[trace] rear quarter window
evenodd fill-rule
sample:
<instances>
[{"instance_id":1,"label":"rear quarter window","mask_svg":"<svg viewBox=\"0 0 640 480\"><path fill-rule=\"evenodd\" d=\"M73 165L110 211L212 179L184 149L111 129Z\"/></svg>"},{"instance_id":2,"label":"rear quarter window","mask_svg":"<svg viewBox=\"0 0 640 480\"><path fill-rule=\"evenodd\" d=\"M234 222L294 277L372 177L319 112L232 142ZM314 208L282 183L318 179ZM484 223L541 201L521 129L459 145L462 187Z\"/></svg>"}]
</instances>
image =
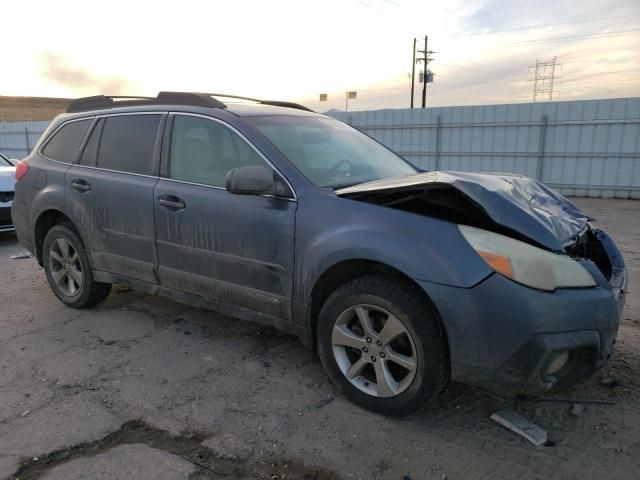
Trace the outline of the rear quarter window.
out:
<instances>
[{"instance_id":1,"label":"rear quarter window","mask_svg":"<svg viewBox=\"0 0 640 480\"><path fill-rule=\"evenodd\" d=\"M95 167L96 165L99 144L103 126L104 124L104 119L100 118L96 123L85 145L82 155L80 156L79 163L81 165Z\"/></svg>"},{"instance_id":2,"label":"rear quarter window","mask_svg":"<svg viewBox=\"0 0 640 480\"><path fill-rule=\"evenodd\" d=\"M152 114L146 115L126 115L109 117L105 118L99 143L97 162L97 167L111 170L148 175L153 175L153 160L155 147L161 115Z\"/></svg>"},{"instance_id":3,"label":"rear quarter window","mask_svg":"<svg viewBox=\"0 0 640 480\"><path fill-rule=\"evenodd\" d=\"M64 124L46 143L42 151L43 155L51 159L62 162L72 163L90 124L93 119L85 119Z\"/></svg>"}]
</instances>

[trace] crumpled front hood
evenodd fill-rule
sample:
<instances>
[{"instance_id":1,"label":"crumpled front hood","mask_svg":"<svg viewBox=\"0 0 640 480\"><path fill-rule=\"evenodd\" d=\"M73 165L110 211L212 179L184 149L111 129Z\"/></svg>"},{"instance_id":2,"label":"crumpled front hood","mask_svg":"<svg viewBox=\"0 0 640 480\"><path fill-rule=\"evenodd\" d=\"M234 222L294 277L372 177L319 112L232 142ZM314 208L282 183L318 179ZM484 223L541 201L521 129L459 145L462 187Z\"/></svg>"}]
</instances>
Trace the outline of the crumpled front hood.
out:
<instances>
[{"instance_id":1,"label":"crumpled front hood","mask_svg":"<svg viewBox=\"0 0 640 480\"><path fill-rule=\"evenodd\" d=\"M14 191L15 187L15 167L7 166L0 166L0 192L10 192Z\"/></svg>"},{"instance_id":2,"label":"crumpled front hood","mask_svg":"<svg viewBox=\"0 0 640 480\"><path fill-rule=\"evenodd\" d=\"M584 214L572 203L540 182L527 177L510 174L493 174L444 171L435 171L400 177L395 177L361 184L337 190L336 194L344 197L357 198L364 194L387 193L396 191L424 189L426 191L431 187L448 185L457 190L478 206L497 224L514 231L552 250L561 251L586 229L591 218Z\"/></svg>"}]
</instances>

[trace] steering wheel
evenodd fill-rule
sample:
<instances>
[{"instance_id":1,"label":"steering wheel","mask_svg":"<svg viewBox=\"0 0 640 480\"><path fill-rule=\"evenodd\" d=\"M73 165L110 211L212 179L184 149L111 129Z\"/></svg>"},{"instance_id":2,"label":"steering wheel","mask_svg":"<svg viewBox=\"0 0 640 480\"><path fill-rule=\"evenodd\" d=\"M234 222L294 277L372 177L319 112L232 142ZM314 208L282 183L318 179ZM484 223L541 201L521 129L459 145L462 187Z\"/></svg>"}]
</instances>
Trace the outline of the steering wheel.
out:
<instances>
[{"instance_id":1,"label":"steering wheel","mask_svg":"<svg viewBox=\"0 0 640 480\"><path fill-rule=\"evenodd\" d=\"M336 163L329 169L327 173L330 178L332 178L336 176L341 173L339 169L343 166L343 165L348 166L348 172L344 173L347 174L347 175L351 173L353 165L351 161L347 159L342 159Z\"/></svg>"}]
</instances>

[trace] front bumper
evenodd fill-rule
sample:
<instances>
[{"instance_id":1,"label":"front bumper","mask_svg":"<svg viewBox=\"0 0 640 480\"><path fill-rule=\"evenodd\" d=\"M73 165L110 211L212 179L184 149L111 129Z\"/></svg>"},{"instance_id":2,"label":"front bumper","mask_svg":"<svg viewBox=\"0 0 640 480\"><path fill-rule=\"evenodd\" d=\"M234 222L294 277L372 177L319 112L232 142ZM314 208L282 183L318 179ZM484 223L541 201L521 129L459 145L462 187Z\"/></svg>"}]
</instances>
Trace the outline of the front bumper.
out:
<instances>
[{"instance_id":1,"label":"front bumper","mask_svg":"<svg viewBox=\"0 0 640 480\"><path fill-rule=\"evenodd\" d=\"M593 288L559 289L551 293L529 288L514 282L498 274L493 274L474 287L466 289L425 282L418 282L433 301L441 317L449 342L452 380L480 386L496 391L538 394L555 387L565 387L588 378L605 365L612 353L625 300L626 286L626 272L620 258L610 284L593 264L587 265L598 285ZM567 364L554 373L548 373L551 363L562 351L569 354ZM612 243L614 251L609 252L611 257L619 253Z\"/></svg>"},{"instance_id":2,"label":"front bumper","mask_svg":"<svg viewBox=\"0 0 640 480\"><path fill-rule=\"evenodd\" d=\"M9 232L15 230L12 220L11 213L11 202L7 202L3 203L0 203L0 232Z\"/></svg>"}]
</instances>

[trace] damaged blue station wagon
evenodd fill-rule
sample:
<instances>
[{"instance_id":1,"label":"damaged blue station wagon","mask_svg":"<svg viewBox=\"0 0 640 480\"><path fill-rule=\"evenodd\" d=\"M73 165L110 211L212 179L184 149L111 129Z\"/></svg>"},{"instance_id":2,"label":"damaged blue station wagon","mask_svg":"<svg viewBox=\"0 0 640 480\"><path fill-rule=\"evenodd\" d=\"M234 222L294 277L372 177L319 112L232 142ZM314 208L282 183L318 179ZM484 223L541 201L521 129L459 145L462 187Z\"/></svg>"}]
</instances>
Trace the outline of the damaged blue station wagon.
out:
<instances>
[{"instance_id":1,"label":"damaged blue station wagon","mask_svg":"<svg viewBox=\"0 0 640 480\"><path fill-rule=\"evenodd\" d=\"M309 348L315 345L328 375L349 399L367 408L387 414L405 414L422 406L451 380L522 393L538 393L586 379L607 362L612 352L625 299L626 273L622 257L611 238L566 199L534 180L514 175L449 172L423 172L372 139L345 124L292 103L235 98L225 95L164 92L153 98L88 97L71 102L67 113L55 118L31 154L18 165L12 214L20 242L35 254L55 295L75 309L95 305L105 299L113 283L123 283L143 292L164 295L189 304L211 308L237 318L261 321L297 335Z\"/></svg>"}]
</instances>

